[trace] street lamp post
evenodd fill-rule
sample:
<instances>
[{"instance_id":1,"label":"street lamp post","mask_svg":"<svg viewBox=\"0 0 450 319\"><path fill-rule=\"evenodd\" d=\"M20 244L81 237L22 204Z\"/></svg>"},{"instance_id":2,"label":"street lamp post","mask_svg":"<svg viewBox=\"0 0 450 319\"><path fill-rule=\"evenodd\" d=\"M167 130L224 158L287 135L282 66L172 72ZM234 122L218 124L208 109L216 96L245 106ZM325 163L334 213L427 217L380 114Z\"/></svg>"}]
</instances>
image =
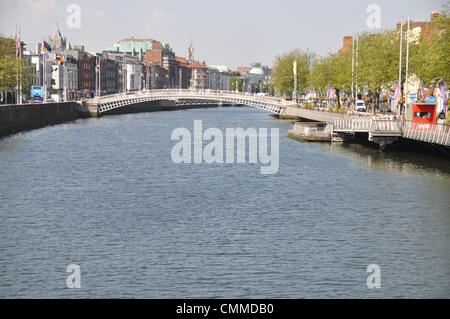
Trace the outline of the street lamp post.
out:
<instances>
[{"instance_id":1,"label":"street lamp post","mask_svg":"<svg viewBox=\"0 0 450 319\"><path fill-rule=\"evenodd\" d=\"M401 84L402 78L402 53L403 47L402 49L403 43L403 17L401 18L400 27L401 27L400 32L400 45L399 64L399 73L398 88L400 96L400 100L397 107L398 108L397 112L400 117L401 113L401 107L402 87L402 82Z\"/></svg>"},{"instance_id":2,"label":"street lamp post","mask_svg":"<svg viewBox=\"0 0 450 319\"><path fill-rule=\"evenodd\" d=\"M97 97L100 96L101 83L100 68L100 63L101 63L99 58L97 55L96 60L96 95Z\"/></svg>"},{"instance_id":3,"label":"street lamp post","mask_svg":"<svg viewBox=\"0 0 450 319\"><path fill-rule=\"evenodd\" d=\"M149 90L150 88L150 80L149 67L150 66L146 65L146 80L147 78L146 85L146 89Z\"/></svg>"},{"instance_id":4,"label":"street lamp post","mask_svg":"<svg viewBox=\"0 0 450 319\"><path fill-rule=\"evenodd\" d=\"M127 91L127 66L124 60L123 65L123 81L122 79L123 85L123 92L126 93Z\"/></svg>"},{"instance_id":5,"label":"street lamp post","mask_svg":"<svg viewBox=\"0 0 450 319\"><path fill-rule=\"evenodd\" d=\"M46 54L45 51L42 55L43 63L43 68L42 66L43 74L43 78L44 96L44 103L47 103L47 71L46 58Z\"/></svg>"},{"instance_id":6,"label":"street lamp post","mask_svg":"<svg viewBox=\"0 0 450 319\"><path fill-rule=\"evenodd\" d=\"M352 77L351 82L352 80L351 87L351 94L353 100L354 98L354 81L355 63L355 39L356 38L352 37Z\"/></svg>"},{"instance_id":7,"label":"street lamp post","mask_svg":"<svg viewBox=\"0 0 450 319\"><path fill-rule=\"evenodd\" d=\"M406 39L406 61L405 80L405 86L404 90L405 96L405 109L406 111L406 106L408 102L409 87L408 83L409 71L409 56L410 36L410 18L408 14L407 28Z\"/></svg>"},{"instance_id":8,"label":"street lamp post","mask_svg":"<svg viewBox=\"0 0 450 319\"><path fill-rule=\"evenodd\" d=\"M295 100L295 101L298 106L297 91L297 84L298 86L297 80L298 82L297 75L297 60L294 60L293 65L294 84L294 89L293 93Z\"/></svg>"}]
</instances>

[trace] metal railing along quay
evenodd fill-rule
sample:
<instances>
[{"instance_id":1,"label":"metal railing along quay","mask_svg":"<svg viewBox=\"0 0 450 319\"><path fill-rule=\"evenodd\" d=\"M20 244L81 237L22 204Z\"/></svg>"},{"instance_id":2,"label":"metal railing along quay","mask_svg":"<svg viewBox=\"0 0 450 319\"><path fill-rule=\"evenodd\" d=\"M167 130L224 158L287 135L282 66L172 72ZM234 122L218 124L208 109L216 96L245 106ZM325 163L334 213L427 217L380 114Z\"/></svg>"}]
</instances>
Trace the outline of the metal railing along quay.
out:
<instances>
[{"instance_id":1,"label":"metal railing along quay","mask_svg":"<svg viewBox=\"0 0 450 319\"><path fill-rule=\"evenodd\" d=\"M430 143L448 146L450 146L450 126L445 124L435 123L421 123L383 117L373 117L369 118L365 117L349 117L335 120L333 124L333 132L342 133L351 133L366 132L372 135L385 136L400 136L405 138Z\"/></svg>"},{"instance_id":2,"label":"metal railing along quay","mask_svg":"<svg viewBox=\"0 0 450 319\"><path fill-rule=\"evenodd\" d=\"M361 117L347 117L345 118L334 120L333 131L338 132L369 132L372 124L372 120L371 118Z\"/></svg>"},{"instance_id":3,"label":"metal railing along quay","mask_svg":"<svg viewBox=\"0 0 450 319\"><path fill-rule=\"evenodd\" d=\"M406 138L425 142L449 146L450 146L450 126L445 124L435 123L420 123L409 121L403 121L402 125L403 131L402 137Z\"/></svg>"}]
</instances>

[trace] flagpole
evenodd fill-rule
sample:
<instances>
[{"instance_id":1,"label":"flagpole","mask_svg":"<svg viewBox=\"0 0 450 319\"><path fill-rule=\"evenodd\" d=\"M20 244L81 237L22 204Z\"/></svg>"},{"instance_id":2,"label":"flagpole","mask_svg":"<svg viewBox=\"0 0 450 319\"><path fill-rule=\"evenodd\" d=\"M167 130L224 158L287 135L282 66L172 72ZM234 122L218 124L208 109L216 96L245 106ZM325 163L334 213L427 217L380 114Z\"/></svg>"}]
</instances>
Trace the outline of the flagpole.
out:
<instances>
[{"instance_id":1,"label":"flagpole","mask_svg":"<svg viewBox=\"0 0 450 319\"><path fill-rule=\"evenodd\" d=\"M354 59L355 49L355 39L356 38L352 37L352 78L351 91L351 95L354 100L354 79L355 63Z\"/></svg>"},{"instance_id":2,"label":"flagpole","mask_svg":"<svg viewBox=\"0 0 450 319\"><path fill-rule=\"evenodd\" d=\"M403 17L401 18L400 39L400 44L399 63L399 77L398 84L399 88L400 99L397 112L399 116L400 114L401 116L401 109L402 89L402 82L401 84L402 78L402 53L403 33Z\"/></svg>"},{"instance_id":3,"label":"flagpole","mask_svg":"<svg viewBox=\"0 0 450 319\"><path fill-rule=\"evenodd\" d=\"M355 48L355 104L356 106L356 101L358 98L358 66L359 50L358 46L359 46L359 38L358 34L356 37Z\"/></svg>"},{"instance_id":4,"label":"flagpole","mask_svg":"<svg viewBox=\"0 0 450 319\"><path fill-rule=\"evenodd\" d=\"M16 63L16 91L15 102L16 104L20 104L19 101L19 70L18 57L19 53L18 48L18 27L16 24L15 39L15 45Z\"/></svg>"},{"instance_id":5,"label":"flagpole","mask_svg":"<svg viewBox=\"0 0 450 319\"><path fill-rule=\"evenodd\" d=\"M297 79L297 60L294 60L293 66L294 80L294 94L296 103L298 106L297 95L297 84L298 86Z\"/></svg>"},{"instance_id":6,"label":"flagpole","mask_svg":"<svg viewBox=\"0 0 450 319\"><path fill-rule=\"evenodd\" d=\"M18 41L18 45L19 63L19 104L22 104L23 102L23 98L22 93L23 95L22 88L22 70L21 66L22 54L21 33L21 28L19 27Z\"/></svg>"},{"instance_id":7,"label":"flagpole","mask_svg":"<svg viewBox=\"0 0 450 319\"><path fill-rule=\"evenodd\" d=\"M409 56L410 36L410 17L408 14L407 30L406 39L407 37L406 58L406 62L405 81L405 90L404 90L406 95L405 98L405 112L406 110L406 105L408 101L409 87L408 83L409 71Z\"/></svg>"},{"instance_id":8,"label":"flagpole","mask_svg":"<svg viewBox=\"0 0 450 319\"><path fill-rule=\"evenodd\" d=\"M42 69L43 71L43 78L44 96L44 103L47 103L47 76L46 59L46 50L45 47L43 51L42 49L43 65ZM46 45L44 44L43 44L44 46Z\"/></svg>"},{"instance_id":9,"label":"flagpole","mask_svg":"<svg viewBox=\"0 0 450 319\"><path fill-rule=\"evenodd\" d=\"M64 56L63 62L60 61L60 68L63 67L63 76L64 78L63 82L64 86L63 90L64 102L67 102L67 77L68 73L66 67L65 61L65 57Z\"/></svg>"}]
</instances>

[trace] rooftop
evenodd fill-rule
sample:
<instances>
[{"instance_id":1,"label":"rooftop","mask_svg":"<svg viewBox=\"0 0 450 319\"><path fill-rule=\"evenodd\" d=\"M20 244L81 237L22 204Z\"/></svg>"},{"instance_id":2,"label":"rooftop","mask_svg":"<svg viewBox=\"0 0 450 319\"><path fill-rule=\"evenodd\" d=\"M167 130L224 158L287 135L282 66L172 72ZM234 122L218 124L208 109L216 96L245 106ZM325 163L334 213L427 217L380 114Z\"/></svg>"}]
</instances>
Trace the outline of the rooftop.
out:
<instances>
[{"instance_id":1,"label":"rooftop","mask_svg":"<svg viewBox=\"0 0 450 319\"><path fill-rule=\"evenodd\" d=\"M263 72L262 68L252 68L249 72L249 74L256 75L258 75L263 76L264 74L264 70Z\"/></svg>"},{"instance_id":2,"label":"rooftop","mask_svg":"<svg viewBox=\"0 0 450 319\"><path fill-rule=\"evenodd\" d=\"M156 42L158 41L148 38L136 38L132 37L130 38L125 38L120 40L119 43L124 42Z\"/></svg>"},{"instance_id":3,"label":"rooftop","mask_svg":"<svg viewBox=\"0 0 450 319\"><path fill-rule=\"evenodd\" d=\"M212 67L218 69L218 71L222 73L231 72L231 71L227 66L221 65L212 65L209 67Z\"/></svg>"}]
</instances>

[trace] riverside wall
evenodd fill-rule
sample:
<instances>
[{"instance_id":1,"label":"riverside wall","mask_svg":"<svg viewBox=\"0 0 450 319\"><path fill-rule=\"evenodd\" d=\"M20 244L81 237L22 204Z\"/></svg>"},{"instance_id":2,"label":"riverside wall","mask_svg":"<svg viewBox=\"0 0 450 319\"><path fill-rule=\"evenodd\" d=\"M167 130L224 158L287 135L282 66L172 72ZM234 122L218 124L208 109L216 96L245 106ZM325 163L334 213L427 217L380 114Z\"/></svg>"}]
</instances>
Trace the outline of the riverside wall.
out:
<instances>
[{"instance_id":1,"label":"riverside wall","mask_svg":"<svg viewBox=\"0 0 450 319\"><path fill-rule=\"evenodd\" d=\"M53 125L73 121L84 117L88 117L89 113L79 104L75 102L65 102L63 103L29 104L13 105L0 105L0 136L3 136L19 132L51 125Z\"/></svg>"},{"instance_id":2,"label":"riverside wall","mask_svg":"<svg viewBox=\"0 0 450 319\"><path fill-rule=\"evenodd\" d=\"M81 118L94 117L99 117L96 105L85 105L75 102L64 102L62 103L28 104L14 105L0 105L0 137L28 130L74 121ZM106 112L101 115L146 112L180 110L184 109L197 108L218 107L218 104L212 104L178 105L173 101L151 101L128 106Z\"/></svg>"}]
</instances>

